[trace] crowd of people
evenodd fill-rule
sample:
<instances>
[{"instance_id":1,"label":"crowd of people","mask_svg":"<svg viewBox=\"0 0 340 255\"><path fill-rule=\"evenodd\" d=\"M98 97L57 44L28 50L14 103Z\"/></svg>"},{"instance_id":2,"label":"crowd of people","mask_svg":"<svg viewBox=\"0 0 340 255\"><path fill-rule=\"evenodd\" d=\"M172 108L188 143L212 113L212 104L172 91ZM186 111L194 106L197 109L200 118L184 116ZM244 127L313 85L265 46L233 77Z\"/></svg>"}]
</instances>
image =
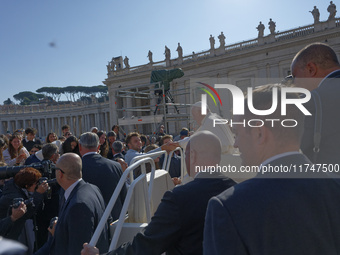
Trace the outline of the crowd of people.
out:
<instances>
[{"instance_id":1,"label":"crowd of people","mask_svg":"<svg viewBox=\"0 0 340 255\"><path fill-rule=\"evenodd\" d=\"M171 150L176 147L166 145L173 140L172 136L164 133L164 126L160 125L160 130L154 140L149 136L133 132L125 137L119 133L119 125L114 125L111 131L107 132L100 130L96 127L78 137L71 134L70 126L66 124L62 128L60 136L53 132L49 133L44 140L37 137L37 131L32 127L17 130L12 134L0 135L0 166L13 167L16 176L4 176L0 183L0 236L18 241L24 244L28 247L27 255L36 252L40 254L73 254L76 249L79 254L83 243L91 237L101 215L96 215L97 221L87 225L90 229L84 237L78 234L79 240L78 244L73 236L77 233L78 229L83 229L92 216L94 211L104 211L123 172L129 165L132 152L134 156L146 152L164 149ZM89 209L90 213L80 221L74 233L69 233L70 240L62 239L64 250L59 250L59 246L52 245L55 230L52 224L56 225L57 221L50 222L58 216L62 221L60 210L63 194L69 187L65 188L60 184L64 181L61 176L67 176L66 180L71 182L75 180L77 184L82 180L93 185L89 190L100 189L93 201L100 200L93 203L96 205ZM115 205L111 215L110 221L117 220L122 209L128 186L122 189L119 200ZM177 185L181 166L179 156L175 155L170 167L170 174ZM48 161L55 165L50 174L46 176L46 172L35 169L36 165L42 165ZM189 136L189 129L183 128L181 135ZM81 219L76 215L70 219L72 223L76 225L76 219ZM155 164L159 167L158 163L161 158L155 158ZM85 193L87 207L89 204L88 197ZM59 170L60 163L66 166ZM51 185L47 183L56 179ZM87 211L82 209L80 215ZM75 172L74 168L78 168L79 172ZM106 244L101 248L108 248ZM78 197L83 193L79 192ZM149 167L147 171L152 171ZM42 177L48 177L47 180Z\"/></svg>"},{"instance_id":2,"label":"crowd of people","mask_svg":"<svg viewBox=\"0 0 340 255\"><path fill-rule=\"evenodd\" d=\"M333 49L322 43L313 43L300 50L291 62L292 77L279 84L264 85L252 90L252 109L245 98L244 115L236 115L232 118L238 125L212 125L213 119L220 117L207 109L207 115L201 115L202 102L194 104L191 113L199 127L193 134L185 127L176 138L166 133L161 125L156 139L133 131L123 138L116 124L108 133L95 127L78 137L73 136L68 125L62 127L63 136L60 140L55 133L50 133L43 144L37 137L34 128L27 128L23 131L18 130L8 137L0 135L0 166L18 166L16 174L6 177L0 196L0 236L21 242L28 247L27 254L70 254L95 255L107 252L109 245L109 224L119 217L129 185L128 180L120 193L106 226L94 248L88 244L123 173L138 155L164 150L168 153L181 146L183 152L184 161L175 152L172 156L169 173L177 187L164 193L163 198L149 224L129 242L106 254L218 254L340 254L340 206L337 202L340 198L340 175L333 172L340 167L340 138L337 129L340 119L339 113L334 111L338 105L337 93L340 89L340 64ZM296 171L260 173L254 177L239 183L226 173L216 172L197 172L197 166L203 169L227 163L227 155L239 153L243 166L274 167L290 167ZM311 92L311 99L302 106L281 102L285 96L290 103L302 97L295 93L286 93L283 89L288 84L304 88ZM266 115L260 116L253 113L251 109L264 110L271 108L273 101L272 92L275 88L277 92L277 108ZM31 164L51 162L55 164L47 179L42 178L47 173L33 168ZM283 118L297 121L295 126L274 125L264 119L279 120ZM181 161L185 163L187 173L192 181L181 185ZM161 168L165 156L154 159L156 168ZM325 165L324 171L315 171L315 165ZM305 107L312 115L305 115L300 107ZM282 116L282 106L286 106L286 114ZM134 177L140 174L137 168L133 173ZM250 120L252 125L239 125ZM57 182L49 182L55 178Z\"/></svg>"}]
</instances>

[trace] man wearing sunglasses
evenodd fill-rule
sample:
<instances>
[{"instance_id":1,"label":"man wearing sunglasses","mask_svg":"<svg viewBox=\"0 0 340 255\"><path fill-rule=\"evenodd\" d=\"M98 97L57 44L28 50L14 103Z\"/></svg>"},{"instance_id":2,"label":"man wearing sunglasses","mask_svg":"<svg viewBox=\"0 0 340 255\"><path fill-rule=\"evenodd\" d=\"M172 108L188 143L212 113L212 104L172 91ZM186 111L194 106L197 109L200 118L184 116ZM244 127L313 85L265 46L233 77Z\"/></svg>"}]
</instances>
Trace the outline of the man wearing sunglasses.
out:
<instances>
[{"instance_id":1,"label":"man wearing sunglasses","mask_svg":"<svg viewBox=\"0 0 340 255\"><path fill-rule=\"evenodd\" d=\"M82 176L82 160L76 153L66 153L61 156L57 162L56 167L56 177L58 184L62 187L58 220L50 231L53 236L37 254L60 254L67 255L80 254L83 243L90 240L105 210L104 201L98 187L83 181ZM104 230L99 240L98 245L104 250L108 248L107 232Z\"/></svg>"}]
</instances>

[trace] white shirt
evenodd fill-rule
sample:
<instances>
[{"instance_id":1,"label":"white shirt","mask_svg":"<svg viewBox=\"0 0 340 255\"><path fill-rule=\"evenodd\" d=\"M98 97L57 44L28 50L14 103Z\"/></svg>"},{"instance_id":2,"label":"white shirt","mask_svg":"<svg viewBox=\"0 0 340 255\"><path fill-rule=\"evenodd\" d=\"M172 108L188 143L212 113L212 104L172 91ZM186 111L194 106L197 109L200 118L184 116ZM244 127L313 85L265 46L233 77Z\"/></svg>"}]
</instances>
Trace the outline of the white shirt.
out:
<instances>
[{"instance_id":1,"label":"white shirt","mask_svg":"<svg viewBox=\"0 0 340 255\"><path fill-rule=\"evenodd\" d=\"M30 142L29 141L26 137L25 140L26 142ZM35 142L35 138L34 137L32 141L31 139L31 141Z\"/></svg>"},{"instance_id":2,"label":"white shirt","mask_svg":"<svg viewBox=\"0 0 340 255\"><path fill-rule=\"evenodd\" d=\"M66 202L68 198L73 190L82 179L81 177L80 179L79 179L66 189L64 194L65 200Z\"/></svg>"}]
</instances>

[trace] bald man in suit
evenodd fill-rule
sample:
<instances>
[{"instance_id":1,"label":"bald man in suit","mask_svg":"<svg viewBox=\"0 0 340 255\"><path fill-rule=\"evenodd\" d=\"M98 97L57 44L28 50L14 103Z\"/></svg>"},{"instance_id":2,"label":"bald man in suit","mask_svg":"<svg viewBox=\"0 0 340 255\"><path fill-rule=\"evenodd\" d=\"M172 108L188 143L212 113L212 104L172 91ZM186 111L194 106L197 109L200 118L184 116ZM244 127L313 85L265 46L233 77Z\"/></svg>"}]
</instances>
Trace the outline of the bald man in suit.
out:
<instances>
[{"instance_id":1,"label":"bald man in suit","mask_svg":"<svg viewBox=\"0 0 340 255\"><path fill-rule=\"evenodd\" d=\"M52 231L53 236L38 252L38 254L53 254L57 255L61 254L66 255L80 254L83 243L90 240L102 216L105 209L103 198L98 188L94 185L87 183L82 180L82 160L76 153L66 153L61 156L57 162L56 167L56 177L57 181L62 188L60 203L59 218L55 226ZM108 239L107 228L105 228L99 240L98 245L103 250L108 249Z\"/></svg>"}]
</instances>

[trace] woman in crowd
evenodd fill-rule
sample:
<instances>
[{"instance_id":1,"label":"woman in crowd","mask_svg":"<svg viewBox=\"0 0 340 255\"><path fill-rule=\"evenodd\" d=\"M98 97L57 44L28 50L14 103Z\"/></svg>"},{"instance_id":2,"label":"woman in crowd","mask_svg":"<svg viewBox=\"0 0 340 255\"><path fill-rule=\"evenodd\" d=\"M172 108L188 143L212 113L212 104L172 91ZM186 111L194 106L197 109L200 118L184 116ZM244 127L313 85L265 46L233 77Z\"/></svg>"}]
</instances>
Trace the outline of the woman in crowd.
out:
<instances>
[{"instance_id":1,"label":"woman in crowd","mask_svg":"<svg viewBox=\"0 0 340 255\"><path fill-rule=\"evenodd\" d=\"M4 150L8 148L9 140L7 136L3 134L2 135L1 133L0 138L4 140L5 144Z\"/></svg>"},{"instance_id":2,"label":"woman in crowd","mask_svg":"<svg viewBox=\"0 0 340 255\"><path fill-rule=\"evenodd\" d=\"M48 134L46 138L46 143L51 143L57 140L58 139L57 135L53 132L52 132Z\"/></svg>"},{"instance_id":3,"label":"woman in crowd","mask_svg":"<svg viewBox=\"0 0 340 255\"><path fill-rule=\"evenodd\" d=\"M0 140L0 162L4 162L3 152L7 146L5 142L1 137Z\"/></svg>"},{"instance_id":4,"label":"woman in crowd","mask_svg":"<svg viewBox=\"0 0 340 255\"><path fill-rule=\"evenodd\" d=\"M107 133L107 137L109 149L107 156L108 159L113 159L112 145L116 140L116 133L113 131L111 131Z\"/></svg>"},{"instance_id":5,"label":"woman in crowd","mask_svg":"<svg viewBox=\"0 0 340 255\"><path fill-rule=\"evenodd\" d=\"M106 139L106 133L102 131L99 131L97 134L99 138L100 148L100 152L99 152L103 157L107 157L108 151L109 151L109 147L108 143Z\"/></svg>"},{"instance_id":6,"label":"woman in crowd","mask_svg":"<svg viewBox=\"0 0 340 255\"><path fill-rule=\"evenodd\" d=\"M61 147L60 155L61 153L61 155L65 153L72 152L78 154L80 157L79 148L79 144L78 139L74 136L69 136L63 143Z\"/></svg>"},{"instance_id":7,"label":"woman in crowd","mask_svg":"<svg viewBox=\"0 0 340 255\"><path fill-rule=\"evenodd\" d=\"M3 155L5 163L9 166L19 165L24 163L25 160L29 157L29 153L26 148L22 145L20 136L15 134L10 137L9 142L8 149L4 150Z\"/></svg>"},{"instance_id":8,"label":"woman in crowd","mask_svg":"<svg viewBox=\"0 0 340 255\"><path fill-rule=\"evenodd\" d=\"M33 168L29 167L21 170L15 175L14 179L9 180L4 187L3 193L0 199L0 219L3 219L11 215L13 206L15 208L21 205L20 203L13 205L13 199L20 198L24 200L27 207L27 212L21 218L12 218L12 223L11 227L7 229L5 233L2 233L4 237L22 242L24 244L29 248L29 254L33 254L34 244L34 232L35 212L41 207L44 196L43 194L47 191L48 187L46 181L39 185L38 182L41 177L41 173Z\"/></svg>"}]
</instances>

